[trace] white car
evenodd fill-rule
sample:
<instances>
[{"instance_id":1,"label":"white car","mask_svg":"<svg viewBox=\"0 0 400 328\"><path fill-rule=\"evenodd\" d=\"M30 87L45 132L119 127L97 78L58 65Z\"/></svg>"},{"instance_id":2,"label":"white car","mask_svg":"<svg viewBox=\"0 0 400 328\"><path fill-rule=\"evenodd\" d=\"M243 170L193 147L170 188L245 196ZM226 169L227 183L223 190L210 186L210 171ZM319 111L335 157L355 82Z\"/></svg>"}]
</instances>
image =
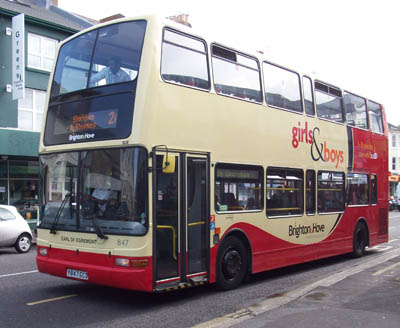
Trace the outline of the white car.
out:
<instances>
[{"instance_id":1,"label":"white car","mask_svg":"<svg viewBox=\"0 0 400 328\"><path fill-rule=\"evenodd\" d=\"M19 214L15 206L0 205L0 247L14 247L18 253L26 253L30 250L32 243L32 233L30 228L28 224L24 218Z\"/></svg>"}]
</instances>

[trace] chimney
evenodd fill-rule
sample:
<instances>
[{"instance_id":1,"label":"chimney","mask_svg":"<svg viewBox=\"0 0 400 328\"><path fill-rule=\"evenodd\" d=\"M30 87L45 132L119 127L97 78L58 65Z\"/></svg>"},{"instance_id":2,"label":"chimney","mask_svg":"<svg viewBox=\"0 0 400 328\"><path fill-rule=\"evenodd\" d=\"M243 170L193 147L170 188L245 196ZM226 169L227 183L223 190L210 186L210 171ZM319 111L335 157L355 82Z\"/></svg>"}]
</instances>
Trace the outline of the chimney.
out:
<instances>
[{"instance_id":1,"label":"chimney","mask_svg":"<svg viewBox=\"0 0 400 328\"><path fill-rule=\"evenodd\" d=\"M42 8L50 9L48 8L52 5L58 7L58 0L32 0L32 2L33 4Z\"/></svg>"},{"instance_id":2,"label":"chimney","mask_svg":"<svg viewBox=\"0 0 400 328\"><path fill-rule=\"evenodd\" d=\"M125 16L119 13L117 14L113 14L115 15L110 16L100 19L100 23L102 23L117 19L122 18L126 17Z\"/></svg>"},{"instance_id":3,"label":"chimney","mask_svg":"<svg viewBox=\"0 0 400 328\"><path fill-rule=\"evenodd\" d=\"M49 9L51 5L58 7L58 0L46 0L46 9Z\"/></svg>"},{"instance_id":4,"label":"chimney","mask_svg":"<svg viewBox=\"0 0 400 328\"><path fill-rule=\"evenodd\" d=\"M189 27L192 27L188 19L189 15L187 14L178 14L180 15L171 16L167 18L178 23L185 25Z\"/></svg>"}]
</instances>

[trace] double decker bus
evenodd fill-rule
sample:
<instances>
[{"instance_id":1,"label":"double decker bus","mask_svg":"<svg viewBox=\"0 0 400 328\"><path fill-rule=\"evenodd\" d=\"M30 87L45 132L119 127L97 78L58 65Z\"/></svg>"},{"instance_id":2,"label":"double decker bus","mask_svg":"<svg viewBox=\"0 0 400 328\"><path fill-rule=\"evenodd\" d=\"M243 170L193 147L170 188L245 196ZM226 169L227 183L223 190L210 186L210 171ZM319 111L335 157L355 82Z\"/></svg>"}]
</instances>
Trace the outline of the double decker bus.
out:
<instances>
[{"instance_id":1,"label":"double decker bus","mask_svg":"<svg viewBox=\"0 0 400 328\"><path fill-rule=\"evenodd\" d=\"M40 141L41 217L37 242L37 264L40 272L91 283L150 292L176 289L206 283L215 283L221 289L236 288L250 274L345 253L362 256L366 248L388 241L388 131L383 107L378 103L334 85L314 79L261 57L200 36L184 26L150 16L114 21L99 25L75 35L60 44L54 69L50 79L44 123Z\"/></svg>"}]
</instances>

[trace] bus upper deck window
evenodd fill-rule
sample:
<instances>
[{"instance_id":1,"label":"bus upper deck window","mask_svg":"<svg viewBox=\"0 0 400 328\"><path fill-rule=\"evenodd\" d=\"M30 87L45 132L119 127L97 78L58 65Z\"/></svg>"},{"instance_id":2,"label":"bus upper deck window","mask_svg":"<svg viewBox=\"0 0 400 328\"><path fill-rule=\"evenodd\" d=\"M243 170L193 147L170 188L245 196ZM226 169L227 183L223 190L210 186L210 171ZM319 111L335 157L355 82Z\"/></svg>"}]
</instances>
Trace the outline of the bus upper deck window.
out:
<instances>
[{"instance_id":1,"label":"bus upper deck window","mask_svg":"<svg viewBox=\"0 0 400 328\"><path fill-rule=\"evenodd\" d=\"M348 125L354 126L359 128L368 129L368 121L366 107L366 100L363 98L347 92L344 92L344 100L346 116L346 121Z\"/></svg>"},{"instance_id":2,"label":"bus upper deck window","mask_svg":"<svg viewBox=\"0 0 400 328\"><path fill-rule=\"evenodd\" d=\"M124 82L128 82L135 79L138 73L140 60L144 38L146 22L141 20L109 25L77 36L66 43L60 48L53 80L51 94L52 97L88 88L105 85Z\"/></svg>"},{"instance_id":3,"label":"bus upper deck window","mask_svg":"<svg viewBox=\"0 0 400 328\"><path fill-rule=\"evenodd\" d=\"M318 117L326 119L337 122L344 122L343 108L342 97L342 91L335 87L316 81L315 84L315 93L317 113Z\"/></svg>"},{"instance_id":4,"label":"bus upper deck window","mask_svg":"<svg viewBox=\"0 0 400 328\"><path fill-rule=\"evenodd\" d=\"M164 32L164 38L162 48L161 75L164 80L165 81L185 86L208 90L210 89L210 82L207 57L207 49L204 41L185 34L184 34L167 29Z\"/></svg>"},{"instance_id":5,"label":"bus upper deck window","mask_svg":"<svg viewBox=\"0 0 400 328\"><path fill-rule=\"evenodd\" d=\"M369 119L371 127L371 131L379 133L384 133L383 122L381 106L378 104L372 101L368 100L368 109Z\"/></svg>"}]
</instances>

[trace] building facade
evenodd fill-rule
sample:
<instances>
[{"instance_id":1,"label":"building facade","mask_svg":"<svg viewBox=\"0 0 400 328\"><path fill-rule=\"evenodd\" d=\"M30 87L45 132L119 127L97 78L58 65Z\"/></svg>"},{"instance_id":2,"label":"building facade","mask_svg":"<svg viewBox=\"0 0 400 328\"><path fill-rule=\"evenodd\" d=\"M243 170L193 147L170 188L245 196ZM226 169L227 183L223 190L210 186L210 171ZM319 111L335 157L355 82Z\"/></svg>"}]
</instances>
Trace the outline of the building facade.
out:
<instances>
[{"instance_id":1,"label":"building facade","mask_svg":"<svg viewBox=\"0 0 400 328\"><path fill-rule=\"evenodd\" d=\"M58 8L58 0L0 0L0 54L0 204L16 206L21 214L34 226L38 215L38 201L39 167L38 156L39 138L42 122L49 77L53 64L57 47L59 42L81 30L91 26L93 22ZM12 100L12 18L21 13L25 14L25 55L25 94L24 98L17 100Z\"/></svg>"},{"instance_id":2,"label":"building facade","mask_svg":"<svg viewBox=\"0 0 400 328\"><path fill-rule=\"evenodd\" d=\"M400 197L400 127L388 123L389 131L389 152L388 150L389 158L389 193L390 197L394 197L399 203Z\"/></svg>"}]
</instances>

